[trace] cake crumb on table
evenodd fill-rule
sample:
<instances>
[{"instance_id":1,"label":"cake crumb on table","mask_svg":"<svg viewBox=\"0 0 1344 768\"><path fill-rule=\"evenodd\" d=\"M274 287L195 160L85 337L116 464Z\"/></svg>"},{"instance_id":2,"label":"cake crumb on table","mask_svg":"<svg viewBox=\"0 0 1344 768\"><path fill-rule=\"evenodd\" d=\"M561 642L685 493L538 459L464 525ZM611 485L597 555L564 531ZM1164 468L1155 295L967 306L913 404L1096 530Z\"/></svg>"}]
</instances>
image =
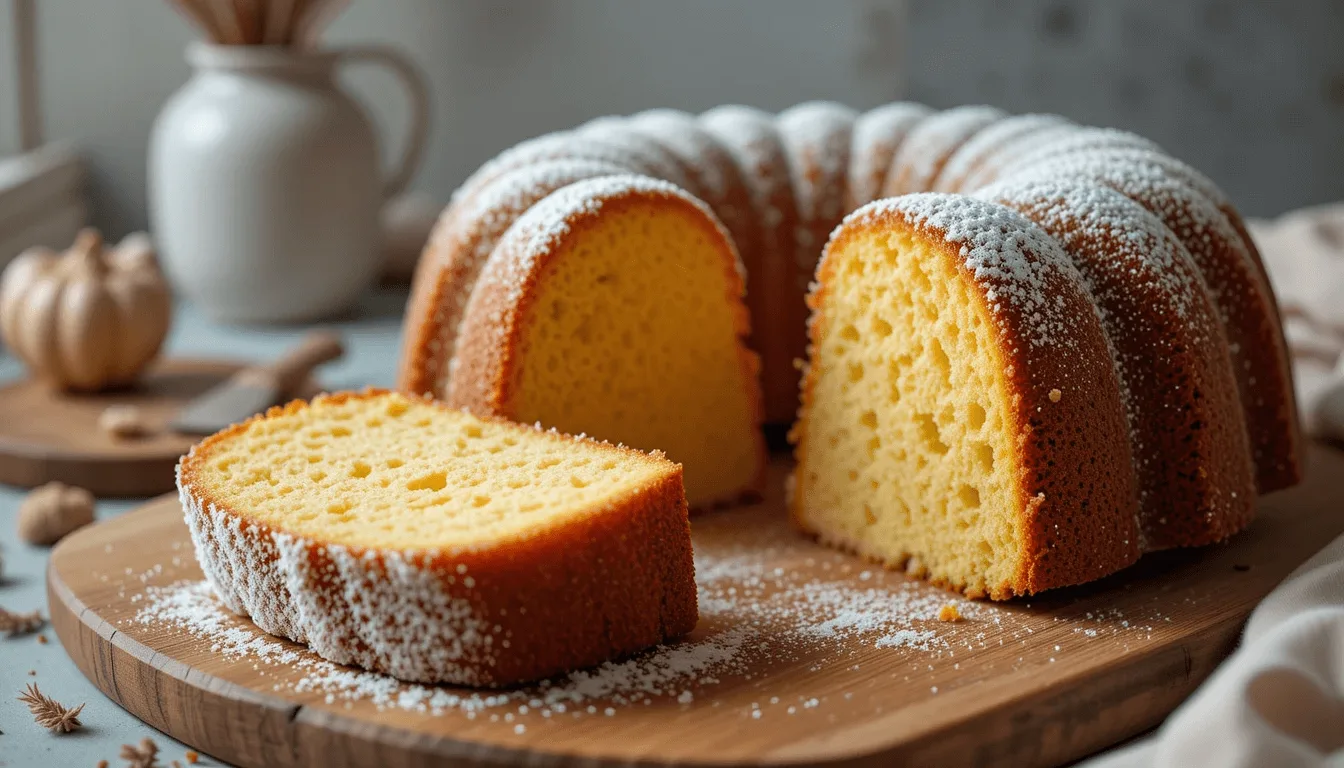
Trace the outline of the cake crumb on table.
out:
<instances>
[{"instance_id":1,"label":"cake crumb on table","mask_svg":"<svg viewBox=\"0 0 1344 768\"><path fill-rule=\"evenodd\" d=\"M939 611L938 616L938 620L942 622L956 622L960 621L962 617L958 608L955 603L946 603Z\"/></svg>"},{"instance_id":2,"label":"cake crumb on table","mask_svg":"<svg viewBox=\"0 0 1344 768\"><path fill-rule=\"evenodd\" d=\"M1056 388L1049 391L1049 398L1051 402L1056 403L1060 402L1062 398L1062 390Z\"/></svg>"}]
</instances>

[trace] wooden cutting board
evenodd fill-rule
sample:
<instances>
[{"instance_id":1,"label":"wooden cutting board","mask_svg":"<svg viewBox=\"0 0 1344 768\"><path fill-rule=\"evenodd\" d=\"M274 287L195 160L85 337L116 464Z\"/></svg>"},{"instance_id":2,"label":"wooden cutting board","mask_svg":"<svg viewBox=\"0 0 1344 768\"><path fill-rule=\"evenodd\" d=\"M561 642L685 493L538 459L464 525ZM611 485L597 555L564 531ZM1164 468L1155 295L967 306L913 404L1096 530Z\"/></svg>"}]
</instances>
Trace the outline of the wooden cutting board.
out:
<instances>
[{"instance_id":1,"label":"wooden cutting board","mask_svg":"<svg viewBox=\"0 0 1344 768\"><path fill-rule=\"evenodd\" d=\"M493 705L463 689L412 687L319 662L303 648L260 634L248 621L221 613L207 593L189 586L200 577L176 499L169 497L66 538L51 555L47 582L53 626L74 662L112 699L154 727L219 759L247 766L576 765L1049 765L1076 759L1155 726L1231 651L1250 609L1284 576L1344 529L1340 507L1344 454L1316 447L1305 486L1265 499L1253 527L1226 545L1151 556L1122 574L1091 585L1004 604L975 604L811 543L788 529L778 493L760 505L698 517L693 524L701 593L701 624L687 641L634 662L589 678L511 694ZM170 596L195 595L215 624L209 632L164 619ZM964 620L946 624L933 617L946 602L960 606ZM635 681L661 680L641 693L619 671L645 670ZM777 489L787 468L777 461L770 480ZM557 705L559 691L577 698ZM469 713L455 694L477 705Z\"/></svg>"},{"instance_id":2,"label":"wooden cutting board","mask_svg":"<svg viewBox=\"0 0 1344 768\"><path fill-rule=\"evenodd\" d=\"M157 362L134 388L89 394L69 394L53 390L42 382L26 379L0 386L0 483L29 488L53 481L79 486L100 497L146 497L174 489L174 467L181 456L201 437L173 433L165 427L185 403L225 380L244 365L232 361L168 359ZM113 405L130 405L139 408L148 430L144 436L131 439L116 439L99 428L98 419L105 409ZM321 390L311 381L295 397L310 397Z\"/></svg>"}]
</instances>

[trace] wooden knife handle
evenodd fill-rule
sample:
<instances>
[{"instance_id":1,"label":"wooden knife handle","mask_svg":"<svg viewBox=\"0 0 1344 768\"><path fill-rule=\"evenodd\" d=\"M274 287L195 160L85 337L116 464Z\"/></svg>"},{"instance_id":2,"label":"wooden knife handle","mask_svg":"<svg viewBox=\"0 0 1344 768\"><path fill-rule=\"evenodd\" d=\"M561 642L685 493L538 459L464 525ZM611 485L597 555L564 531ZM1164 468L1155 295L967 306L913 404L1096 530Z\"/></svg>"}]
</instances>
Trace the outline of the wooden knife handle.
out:
<instances>
[{"instance_id":1,"label":"wooden knife handle","mask_svg":"<svg viewBox=\"0 0 1344 768\"><path fill-rule=\"evenodd\" d=\"M289 397L307 378L315 367L323 363L342 357L345 350L340 335L334 332L321 330L307 333L297 346L288 351L276 362L268 368L282 396Z\"/></svg>"}]
</instances>

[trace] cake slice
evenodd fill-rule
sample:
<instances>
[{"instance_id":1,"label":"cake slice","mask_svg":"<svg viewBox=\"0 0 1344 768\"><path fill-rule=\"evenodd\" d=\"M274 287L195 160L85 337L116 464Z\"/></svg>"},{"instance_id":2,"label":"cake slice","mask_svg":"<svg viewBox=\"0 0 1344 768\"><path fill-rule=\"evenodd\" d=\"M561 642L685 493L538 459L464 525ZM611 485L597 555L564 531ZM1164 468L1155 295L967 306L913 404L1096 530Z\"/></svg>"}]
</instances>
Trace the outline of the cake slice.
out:
<instances>
[{"instance_id":1,"label":"cake slice","mask_svg":"<svg viewBox=\"0 0 1344 768\"><path fill-rule=\"evenodd\" d=\"M1133 563L1139 556L1137 489L1119 379L1101 320L1079 274L1057 243L1019 213L1001 205L954 195L924 193L875 202L850 215L832 237L818 271L818 284L811 296L811 358L804 376L801 416L794 433L798 459L790 502L796 524L820 539L972 595L1004 598L1097 579Z\"/></svg>"},{"instance_id":2,"label":"cake slice","mask_svg":"<svg viewBox=\"0 0 1344 768\"><path fill-rule=\"evenodd\" d=\"M646 450L661 450L685 467L687 497L692 507L703 508L736 501L759 492L765 467L757 357L744 346L750 323L743 302L743 277L735 249L716 219L701 202L667 182L627 175L581 181L561 189L534 206L512 226L486 262L463 317L449 388L449 403L474 412L584 434Z\"/></svg>"},{"instance_id":3,"label":"cake slice","mask_svg":"<svg viewBox=\"0 0 1344 768\"><path fill-rule=\"evenodd\" d=\"M201 568L224 603L268 632L304 643L323 658L421 682L497 686L538 679L620 656L690 631L697 621L696 591L681 468L661 456L472 415L401 394L372 391L297 401L208 437L181 460L177 483Z\"/></svg>"}]
</instances>

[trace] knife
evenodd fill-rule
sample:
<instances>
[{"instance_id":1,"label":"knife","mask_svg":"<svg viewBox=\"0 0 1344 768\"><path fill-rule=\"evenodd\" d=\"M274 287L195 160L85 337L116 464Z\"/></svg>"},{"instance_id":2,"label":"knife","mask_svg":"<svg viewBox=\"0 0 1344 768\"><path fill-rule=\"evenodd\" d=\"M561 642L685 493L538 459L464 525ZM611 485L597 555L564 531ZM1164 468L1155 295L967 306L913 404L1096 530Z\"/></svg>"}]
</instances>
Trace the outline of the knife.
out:
<instances>
[{"instance_id":1,"label":"knife","mask_svg":"<svg viewBox=\"0 0 1344 768\"><path fill-rule=\"evenodd\" d=\"M339 334L327 331L314 331L305 335L298 344L273 364L247 367L234 374L230 378L187 403L170 424L171 430L185 434L211 434L263 411L274 405L298 388L318 365L341 357L345 351Z\"/></svg>"}]
</instances>

